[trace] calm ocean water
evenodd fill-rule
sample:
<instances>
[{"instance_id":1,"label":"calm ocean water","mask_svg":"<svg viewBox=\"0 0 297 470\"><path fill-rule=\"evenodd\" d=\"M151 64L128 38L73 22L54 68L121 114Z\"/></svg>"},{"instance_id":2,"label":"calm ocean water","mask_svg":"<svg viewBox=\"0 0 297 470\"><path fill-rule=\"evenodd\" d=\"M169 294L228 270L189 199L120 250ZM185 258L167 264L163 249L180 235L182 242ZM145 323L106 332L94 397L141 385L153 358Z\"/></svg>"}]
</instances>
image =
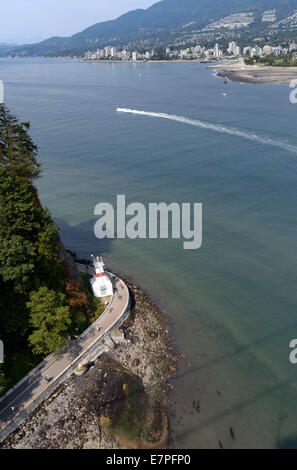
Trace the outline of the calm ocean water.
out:
<instances>
[{"instance_id":1,"label":"calm ocean water","mask_svg":"<svg viewBox=\"0 0 297 470\"><path fill-rule=\"evenodd\" d=\"M6 104L22 119L31 121L31 133L39 148L39 158L43 165L43 176L38 183L42 203L48 207L60 227L64 244L83 256L104 251L110 268L134 279L151 295L166 312L180 352L187 354L173 383L171 414L172 447L217 448L219 439L225 448L272 448L297 447L297 367L289 364L289 341L297 336L297 227L297 106L289 103L290 87L283 85L245 85L231 82L226 85L202 64L85 64L68 60L46 59L0 59L0 77L5 83ZM204 206L204 243L199 251L184 251L180 240L119 240L102 243L93 236L94 206L101 201L115 203L117 194L126 194L127 202L202 202ZM177 115L196 120L196 125L151 117L116 113L117 107ZM193 401L200 402L200 414L193 407ZM234 430L236 441L231 440L229 426Z\"/></svg>"}]
</instances>

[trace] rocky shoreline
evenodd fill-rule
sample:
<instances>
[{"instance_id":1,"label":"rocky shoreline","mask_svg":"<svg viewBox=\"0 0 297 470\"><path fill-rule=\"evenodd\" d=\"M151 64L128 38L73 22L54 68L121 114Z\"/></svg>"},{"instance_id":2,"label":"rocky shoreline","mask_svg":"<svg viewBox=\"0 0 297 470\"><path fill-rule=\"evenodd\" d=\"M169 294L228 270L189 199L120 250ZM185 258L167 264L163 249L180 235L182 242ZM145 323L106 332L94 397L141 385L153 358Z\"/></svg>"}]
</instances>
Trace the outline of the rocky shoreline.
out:
<instances>
[{"instance_id":1,"label":"rocky shoreline","mask_svg":"<svg viewBox=\"0 0 297 470\"><path fill-rule=\"evenodd\" d=\"M89 412L78 391L82 385L77 377L73 376L63 384L31 414L29 418L0 445L2 449L12 448L21 449L86 449L147 448L167 448L169 436L169 425L167 416L168 406L168 396L171 386L168 378L177 371L178 356L175 350L173 338L169 334L164 315L159 310L149 297L137 286L128 281L125 281L130 290L131 300L131 312L128 318L120 328L111 333L112 347L103 355L98 357L90 371L93 375L103 369L105 373L101 379L110 396L114 396L114 403L116 403L118 380L112 372L111 364L115 364L117 370L116 377L127 377L141 382L140 389L151 411L150 416L145 418L145 433L141 431L142 438L135 439L125 433L122 423L121 428L117 425L110 432L106 432L106 416L101 417L102 428L98 433L98 423L93 414ZM126 418L128 427L135 424L135 416ZM131 403L136 402L136 394ZM129 418L134 421L129 424ZM109 423L113 420L108 418Z\"/></svg>"}]
</instances>

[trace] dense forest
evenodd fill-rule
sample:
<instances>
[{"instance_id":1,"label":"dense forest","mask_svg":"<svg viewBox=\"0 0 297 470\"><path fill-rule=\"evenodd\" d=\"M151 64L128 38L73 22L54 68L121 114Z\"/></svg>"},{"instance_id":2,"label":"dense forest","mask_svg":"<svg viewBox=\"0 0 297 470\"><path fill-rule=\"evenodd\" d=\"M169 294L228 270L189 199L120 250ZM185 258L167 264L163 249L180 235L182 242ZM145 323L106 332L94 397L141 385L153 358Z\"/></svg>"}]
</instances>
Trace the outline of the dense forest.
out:
<instances>
[{"instance_id":1,"label":"dense forest","mask_svg":"<svg viewBox=\"0 0 297 470\"><path fill-rule=\"evenodd\" d=\"M48 210L41 206L34 183L40 175L41 169L37 159L37 149L28 132L31 125L27 122L20 122L4 105L0 105L0 338L4 344L4 364L0 366L0 395L20 379L45 356L52 352L59 352L74 334L84 330L103 310L96 302L88 288L89 283L73 276L69 267L69 261L58 234L58 228L52 220Z\"/></svg>"}]
</instances>

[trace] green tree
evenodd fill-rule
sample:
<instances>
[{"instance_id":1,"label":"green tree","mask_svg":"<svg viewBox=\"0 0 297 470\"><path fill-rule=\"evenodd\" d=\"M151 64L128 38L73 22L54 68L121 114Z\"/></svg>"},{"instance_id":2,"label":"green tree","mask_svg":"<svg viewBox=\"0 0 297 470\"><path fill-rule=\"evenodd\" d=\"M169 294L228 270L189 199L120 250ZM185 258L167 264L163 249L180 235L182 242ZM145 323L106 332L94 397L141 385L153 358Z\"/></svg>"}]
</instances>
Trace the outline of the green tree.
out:
<instances>
[{"instance_id":1,"label":"green tree","mask_svg":"<svg viewBox=\"0 0 297 470\"><path fill-rule=\"evenodd\" d=\"M63 293L58 293L45 287L41 287L38 291L34 291L30 293L30 302L26 303L30 311L30 324L34 329L33 333L29 336L29 342L35 354L48 354L52 352L59 352L66 343L66 335L71 322L69 308L66 304L66 297Z\"/></svg>"},{"instance_id":2,"label":"green tree","mask_svg":"<svg viewBox=\"0 0 297 470\"><path fill-rule=\"evenodd\" d=\"M64 290L64 274L61 261L58 252L60 245L60 240L58 234L58 228L52 221L49 211L46 208L43 212L42 223L37 238L37 255L38 257L36 267L38 277L42 284L45 284L51 288L57 290Z\"/></svg>"},{"instance_id":3,"label":"green tree","mask_svg":"<svg viewBox=\"0 0 297 470\"><path fill-rule=\"evenodd\" d=\"M17 174L31 181L39 176L40 172L40 164L36 161L37 147L33 142L27 131L31 125L27 122L20 123L15 116L11 114L3 104L0 104L0 165L6 168L10 173L15 175Z\"/></svg>"},{"instance_id":4,"label":"green tree","mask_svg":"<svg viewBox=\"0 0 297 470\"><path fill-rule=\"evenodd\" d=\"M43 285L60 290L63 288L63 276L61 264L57 251L60 243L58 235L58 229L51 219L49 212L41 207L34 186L19 175L12 176L5 168L0 166L0 274L4 281L13 281L15 290L24 292L34 290Z\"/></svg>"},{"instance_id":5,"label":"green tree","mask_svg":"<svg viewBox=\"0 0 297 470\"><path fill-rule=\"evenodd\" d=\"M5 339L7 358L4 370L6 388L11 386L32 368L42 356L63 347L70 323L70 316L75 324L82 324L83 318L79 310L75 318L71 309L70 301L62 294L66 292L64 268L59 256L61 245L57 227L52 220L49 211L43 208L39 200L37 191L32 182L40 175L40 166L36 159L37 150L28 133L29 123L20 123L4 106L0 104L0 337ZM0 391L3 383L3 371L0 373Z\"/></svg>"},{"instance_id":6,"label":"green tree","mask_svg":"<svg viewBox=\"0 0 297 470\"><path fill-rule=\"evenodd\" d=\"M26 289L26 285L31 282L30 277L34 271L34 260L36 253L35 248L33 243L18 235L14 235L7 239L2 239L0 246L0 274L4 281L15 281L15 289L21 292Z\"/></svg>"},{"instance_id":7,"label":"green tree","mask_svg":"<svg viewBox=\"0 0 297 470\"><path fill-rule=\"evenodd\" d=\"M244 60L244 61L246 65L254 65L254 59L251 57Z\"/></svg>"}]
</instances>

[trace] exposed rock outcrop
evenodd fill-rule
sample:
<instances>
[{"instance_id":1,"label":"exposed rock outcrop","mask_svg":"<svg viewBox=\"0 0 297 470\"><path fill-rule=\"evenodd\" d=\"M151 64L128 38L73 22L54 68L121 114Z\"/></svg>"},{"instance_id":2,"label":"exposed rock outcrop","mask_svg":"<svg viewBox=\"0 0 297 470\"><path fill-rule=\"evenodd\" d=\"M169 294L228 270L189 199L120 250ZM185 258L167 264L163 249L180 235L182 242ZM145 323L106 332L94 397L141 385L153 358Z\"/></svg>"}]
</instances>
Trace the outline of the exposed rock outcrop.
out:
<instances>
[{"instance_id":1,"label":"exposed rock outcrop","mask_svg":"<svg viewBox=\"0 0 297 470\"><path fill-rule=\"evenodd\" d=\"M103 432L125 446L135 448L143 448L156 445L167 432L167 421L161 404L155 400L153 402L145 391L141 378L122 366L106 354L102 354L94 367L83 376L76 379L75 386L77 394L88 412L97 422L99 435Z\"/></svg>"}]
</instances>

